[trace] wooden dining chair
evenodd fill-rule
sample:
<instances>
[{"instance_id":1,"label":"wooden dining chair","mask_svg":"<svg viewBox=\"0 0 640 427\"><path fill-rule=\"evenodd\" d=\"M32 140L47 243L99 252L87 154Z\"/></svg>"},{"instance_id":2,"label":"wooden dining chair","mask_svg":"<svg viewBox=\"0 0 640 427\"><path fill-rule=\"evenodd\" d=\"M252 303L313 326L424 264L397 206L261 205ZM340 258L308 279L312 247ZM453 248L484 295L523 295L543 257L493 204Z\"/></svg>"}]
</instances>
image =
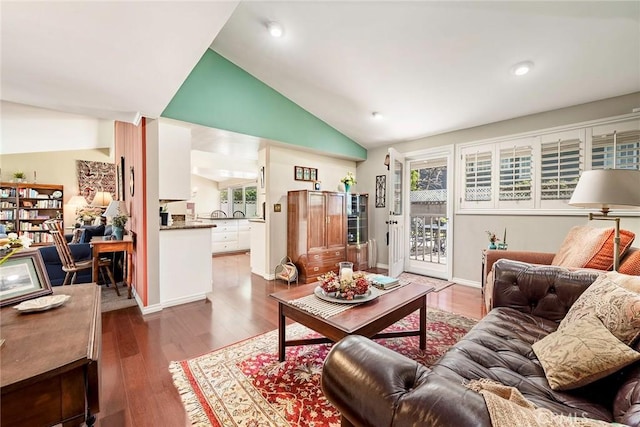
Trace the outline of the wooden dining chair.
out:
<instances>
[{"instance_id":1,"label":"wooden dining chair","mask_svg":"<svg viewBox=\"0 0 640 427\"><path fill-rule=\"evenodd\" d=\"M78 271L91 269L93 265L93 259L79 261L75 261L65 237L62 226L62 221L56 220L49 220L44 222L44 226L52 236L55 245L62 264L62 269L66 274L62 285L66 285L70 277L70 285L74 284ZM100 258L98 264L103 280L108 285L104 275L105 273L114 287L118 296L121 296L111 269L111 261L107 258Z\"/></svg>"}]
</instances>

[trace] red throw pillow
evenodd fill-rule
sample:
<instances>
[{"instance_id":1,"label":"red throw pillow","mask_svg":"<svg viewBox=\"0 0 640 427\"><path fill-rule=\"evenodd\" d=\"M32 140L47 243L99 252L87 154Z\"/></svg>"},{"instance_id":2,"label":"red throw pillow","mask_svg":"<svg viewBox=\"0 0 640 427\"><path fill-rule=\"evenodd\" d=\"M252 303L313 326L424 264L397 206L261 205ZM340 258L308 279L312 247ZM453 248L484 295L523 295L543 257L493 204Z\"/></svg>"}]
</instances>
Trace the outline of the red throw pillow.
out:
<instances>
[{"instance_id":1,"label":"red throw pillow","mask_svg":"<svg viewBox=\"0 0 640 427\"><path fill-rule=\"evenodd\" d=\"M597 228L585 226L575 226L570 230L552 261L552 265L577 268L591 268L601 270L611 270L613 266L613 248L614 228ZM634 240L635 234L626 230L620 230L620 251L621 257Z\"/></svg>"},{"instance_id":2,"label":"red throw pillow","mask_svg":"<svg viewBox=\"0 0 640 427\"><path fill-rule=\"evenodd\" d=\"M627 254L624 259L623 259L619 268L619 273L625 274L629 275L640 276L640 249L634 249L631 253Z\"/></svg>"}]
</instances>

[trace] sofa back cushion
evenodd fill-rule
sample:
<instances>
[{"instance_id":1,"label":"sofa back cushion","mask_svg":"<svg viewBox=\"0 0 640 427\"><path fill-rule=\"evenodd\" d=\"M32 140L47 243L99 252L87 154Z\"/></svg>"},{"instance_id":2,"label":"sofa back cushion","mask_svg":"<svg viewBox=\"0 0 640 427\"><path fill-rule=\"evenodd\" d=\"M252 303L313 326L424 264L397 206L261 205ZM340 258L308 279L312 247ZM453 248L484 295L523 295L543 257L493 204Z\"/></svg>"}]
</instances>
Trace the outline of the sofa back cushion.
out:
<instances>
[{"instance_id":1,"label":"sofa back cushion","mask_svg":"<svg viewBox=\"0 0 640 427\"><path fill-rule=\"evenodd\" d=\"M551 264L564 267L583 268L591 268L601 270L611 270L613 266L613 248L614 228L597 228L585 226L575 226L569 231ZM635 238L635 234L626 230L620 230L620 253L622 256Z\"/></svg>"},{"instance_id":2,"label":"sofa back cushion","mask_svg":"<svg viewBox=\"0 0 640 427\"><path fill-rule=\"evenodd\" d=\"M96 226L89 226L83 227L83 231L84 230L80 239L80 243L90 243L91 239L95 236L103 236L105 233L105 225L98 225Z\"/></svg>"}]
</instances>

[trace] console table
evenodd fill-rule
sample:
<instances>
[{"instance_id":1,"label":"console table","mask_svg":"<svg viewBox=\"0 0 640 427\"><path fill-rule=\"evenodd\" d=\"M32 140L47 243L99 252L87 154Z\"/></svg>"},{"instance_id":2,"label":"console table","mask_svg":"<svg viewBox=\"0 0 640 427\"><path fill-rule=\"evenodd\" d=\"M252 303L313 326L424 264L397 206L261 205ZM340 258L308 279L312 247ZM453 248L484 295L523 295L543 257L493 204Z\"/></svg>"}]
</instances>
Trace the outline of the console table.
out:
<instances>
[{"instance_id":1,"label":"console table","mask_svg":"<svg viewBox=\"0 0 640 427\"><path fill-rule=\"evenodd\" d=\"M0 309L1 338L6 341L0 350L0 423L3 427L18 426L40 426L61 424L65 427L70 426L93 425L93 415L99 411L99 363L101 334L100 288L94 284L78 284L80 285L54 287L54 294L66 294L72 296L64 305L47 311L32 313L20 313L11 306Z\"/></svg>"}]
</instances>

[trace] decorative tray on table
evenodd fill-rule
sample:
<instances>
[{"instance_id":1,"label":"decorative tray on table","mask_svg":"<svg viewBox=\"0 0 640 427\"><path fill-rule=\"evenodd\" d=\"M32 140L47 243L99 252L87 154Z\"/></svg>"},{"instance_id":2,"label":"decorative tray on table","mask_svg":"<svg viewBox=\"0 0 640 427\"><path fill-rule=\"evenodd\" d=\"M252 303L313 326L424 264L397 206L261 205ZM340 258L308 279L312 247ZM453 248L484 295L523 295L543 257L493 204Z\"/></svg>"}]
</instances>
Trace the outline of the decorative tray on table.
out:
<instances>
[{"instance_id":1,"label":"decorative tray on table","mask_svg":"<svg viewBox=\"0 0 640 427\"><path fill-rule=\"evenodd\" d=\"M372 293L371 289L367 290L365 294L359 295L355 295L351 300L343 298L339 298L335 296L335 293L327 293L319 286L314 289L315 295L319 298L326 301L347 304L358 304L372 300L380 296L376 293Z\"/></svg>"}]
</instances>

